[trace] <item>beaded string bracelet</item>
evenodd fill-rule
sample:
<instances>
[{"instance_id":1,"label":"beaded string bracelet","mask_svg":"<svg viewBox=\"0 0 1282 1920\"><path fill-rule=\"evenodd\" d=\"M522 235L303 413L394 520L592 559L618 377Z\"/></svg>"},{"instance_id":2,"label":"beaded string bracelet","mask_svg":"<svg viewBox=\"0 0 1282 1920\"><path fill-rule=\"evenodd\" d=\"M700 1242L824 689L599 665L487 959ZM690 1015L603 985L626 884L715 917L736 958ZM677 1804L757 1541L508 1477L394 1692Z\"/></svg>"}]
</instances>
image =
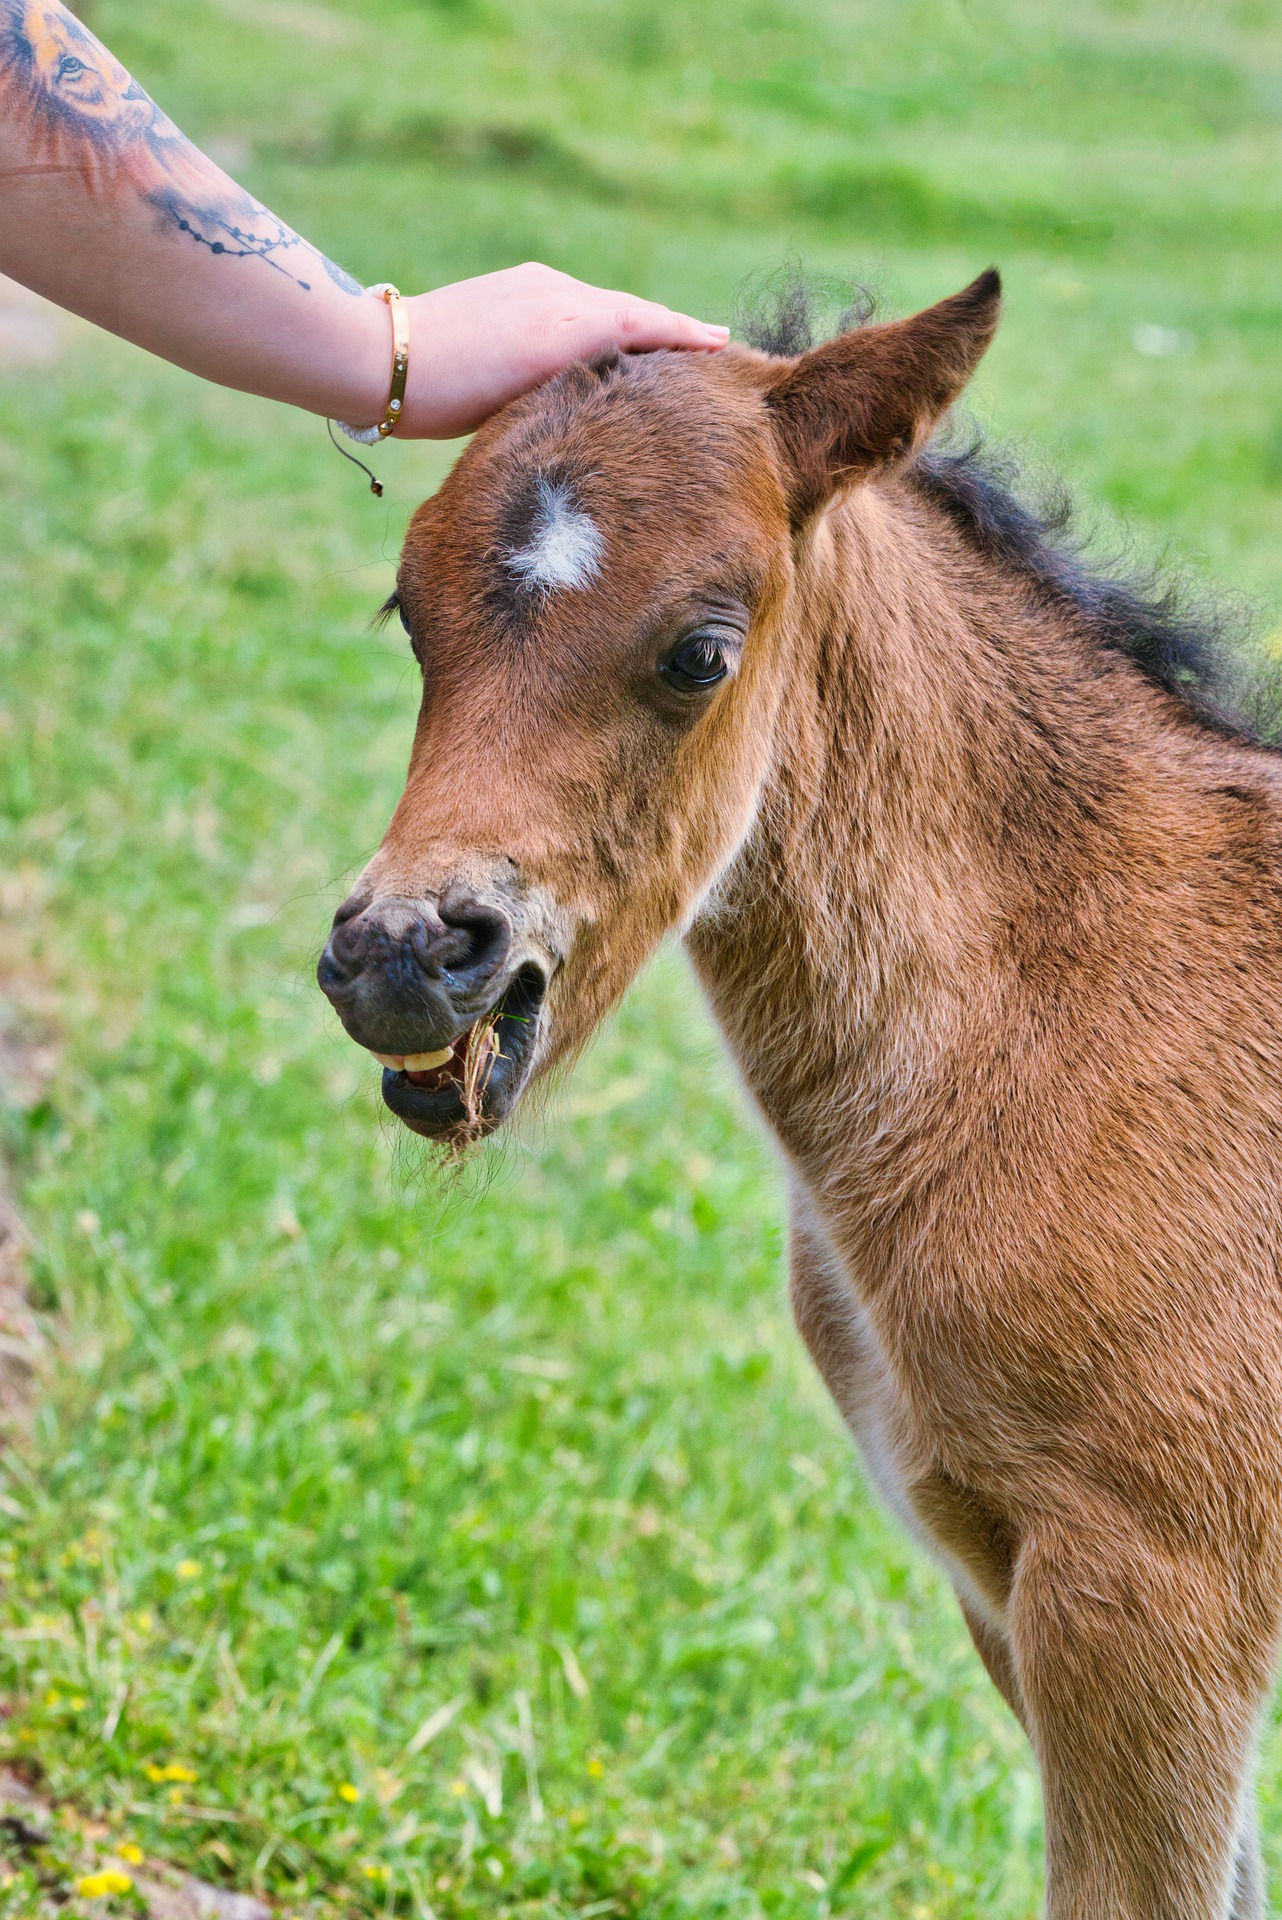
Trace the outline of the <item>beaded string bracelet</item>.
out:
<instances>
[{"instance_id":1,"label":"beaded string bracelet","mask_svg":"<svg viewBox=\"0 0 1282 1920\"><path fill-rule=\"evenodd\" d=\"M339 446L333 435L334 423L352 440L364 445L373 445L390 436L398 425L403 407L407 381L409 354L409 318L405 302L398 289L390 283L379 283L366 290L385 300L391 315L393 339L393 357L389 388L382 419L374 427L358 428L341 421L326 424L337 449L360 467L370 479L371 491L379 497L383 487L364 465Z\"/></svg>"}]
</instances>

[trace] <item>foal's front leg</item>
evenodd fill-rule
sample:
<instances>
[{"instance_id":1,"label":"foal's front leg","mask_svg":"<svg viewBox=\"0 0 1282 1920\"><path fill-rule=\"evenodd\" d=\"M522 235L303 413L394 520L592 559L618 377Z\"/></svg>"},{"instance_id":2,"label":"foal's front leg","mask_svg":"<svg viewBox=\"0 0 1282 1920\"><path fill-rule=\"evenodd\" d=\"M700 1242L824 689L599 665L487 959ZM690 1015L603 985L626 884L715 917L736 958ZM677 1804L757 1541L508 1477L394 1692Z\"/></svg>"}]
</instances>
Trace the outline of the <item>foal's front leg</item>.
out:
<instances>
[{"instance_id":1,"label":"foal's front leg","mask_svg":"<svg viewBox=\"0 0 1282 1920\"><path fill-rule=\"evenodd\" d=\"M958 1592L958 1601L973 1643L991 1680L1023 1728L1028 1733L1028 1718L1008 1639L982 1615L962 1593Z\"/></svg>"},{"instance_id":2,"label":"foal's front leg","mask_svg":"<svg viewBox=\"0 0 1282 1920\"><path fill-rule=\"evenodd\" d=\"M1011 1647L1043 1784L1047 1863L1047 1920L1260 1920L1264 1910L1252 1805L1253 1734L1270 1673L1271 1649L1240 1611L1230 1580L1200 1561L1163 1552L1123 1522L1108 1530L1056 1524L1032 1530L1021 1551L1010 1604Z\"/></svg>"},{"instance_id":3,"label":"foal's front leg","mask_svg":"<svg viewBox=\"0 0 1282 1920\"><path fill-rule=\"evenodd\" d=\"M1239 1819L1233 1889L1233 1901L1230 1911L1230 1920L1265 1920L1267 1909L1265 1897L1263 1866L1260 1849L1253 1789L1250 1789Z\"/></svg>"}]
</instances>

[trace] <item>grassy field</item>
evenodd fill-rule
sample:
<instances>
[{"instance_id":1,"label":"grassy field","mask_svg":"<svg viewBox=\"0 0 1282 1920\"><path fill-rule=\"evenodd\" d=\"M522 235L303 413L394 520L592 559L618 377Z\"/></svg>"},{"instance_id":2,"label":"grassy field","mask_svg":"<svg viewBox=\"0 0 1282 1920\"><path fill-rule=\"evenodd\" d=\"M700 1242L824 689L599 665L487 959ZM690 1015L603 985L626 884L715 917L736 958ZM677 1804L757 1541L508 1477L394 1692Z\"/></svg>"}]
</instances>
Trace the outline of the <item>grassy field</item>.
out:
<instances>
[{"instance_id":1,"label":"grassy field","mask_svg":"<svg viewBox=\"0 0 1282 1920\"><path fill-rule=\"evenodd\" d=\"M26 1450L0 1460L0 1757L23 1759L111 1835L278 1898L290 1914L744 1916L1023 1920L1037 1908L1039 1811L1023 1742L981 1674L943 1583L878 1513L790 1328L782 1300L778 1186L677 955L653 968L551 1115L461 1193L442 1192L381 1118L374 1076L326 1015L310 973L330 913L378 836L399 786L416 698L400 632L370 634L407 512L444 472L448 449L385 449L386 501L376 506L312 421L200 386L113 343L82 335L52 373L0 378L0 934L58 1010L63 1064L40 1104L4 1113L61 1361ZM1276 4L935 0L596 0L101 0L92 22L193 135L354 273L411 287L531 256L728 317L744 279L796 250L811 267L873 278L897 307L942 295L994 258L1007 274L1009 313L976 394L980 414L1067 470L1090 502L1123 515L1141 552L1170 547L1198 573L1254 596L1266 631L1282 619L1282 24ZM1282 1863L1282 1753L1266 1731L1264 1821L1275 1871ZM34 1911L29 1868L0 1889L0 1915Z\"/></svg>"}]
</instances>

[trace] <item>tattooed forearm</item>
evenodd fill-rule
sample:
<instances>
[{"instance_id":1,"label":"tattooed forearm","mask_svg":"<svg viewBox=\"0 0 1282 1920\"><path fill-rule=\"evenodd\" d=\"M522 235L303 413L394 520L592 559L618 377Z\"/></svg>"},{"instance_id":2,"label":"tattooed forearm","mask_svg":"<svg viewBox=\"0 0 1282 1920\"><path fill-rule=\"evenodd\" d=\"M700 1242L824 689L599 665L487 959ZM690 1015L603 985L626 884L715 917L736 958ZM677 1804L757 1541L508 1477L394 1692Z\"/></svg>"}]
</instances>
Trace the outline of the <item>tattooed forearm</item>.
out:
<instances>
[{"instance_id":1,"label":"tattooed forearm","mask_svg":"<svg viewBox=\"0 0 1282 1920\"><path fill-rule=\"evenodd\" d=\"M360 284L324 257L249 194L234 186L170 121L116 59L58 0L0 0L0 114L12 129L24 130L25 167L77 171L95 198L132 193L144 202L163 226L217 255L260 259L310 292L312 266L319 266L346 292L360 294Z\"/></svg>"}]
</instances>

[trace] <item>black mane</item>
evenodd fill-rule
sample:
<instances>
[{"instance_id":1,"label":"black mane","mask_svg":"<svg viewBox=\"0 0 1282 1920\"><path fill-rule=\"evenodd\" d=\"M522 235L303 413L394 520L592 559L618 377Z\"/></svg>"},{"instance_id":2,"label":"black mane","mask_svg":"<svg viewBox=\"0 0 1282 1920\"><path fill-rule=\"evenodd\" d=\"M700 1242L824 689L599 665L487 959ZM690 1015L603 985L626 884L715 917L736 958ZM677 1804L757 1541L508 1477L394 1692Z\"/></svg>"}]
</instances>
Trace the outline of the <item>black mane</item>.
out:
<instances>
[{"instance_id":1,"label":"black mane","mask_svg":"<svg viewBox=\"0 0 1282 1920\"><path fill-rule=\"evenodd\" d=\"M978 433L960 448L936 440L911 464L906 478L920 496L934 503L984 558L1018 576L1040 599L1069 613L1099 647L1125 657L1148 680L1179 701L1202 724L1223 737L1279 751L1279 690L1252 677L1248 647L1249 621L1244 609L1194 593L1184 581L1165 579L1155 570L1140 576L1114 576L1090 567L1074 534L1074 506L1067 488L1059 484L1045 499L1032 504L1017 495L1015 463L986 449Z\"/></svg>"},{"instance_id":2,"label":"black mane","mask_svg":"<svg viewBox=\"0 0 1282 1920\"><path fill-rule=\"evenodd\" d=\"M961 446L939 437L909 466L907 478L923 498L931 501L984 557L1015 574L1048 603L1068 611L1100 647L1124 657L1147 679L1175 698L1202 724L1224 737L1282 752L1282 685L1271 685L1255 671L1249 648L1249 618L1242 608L1191 590L1185 581L1165 579L1158 573L1112 575L1087 564L1081 539L1074 535L1074 506L1068 490L1060 484L1037 502L1020 497L1016 463L986 447L977 431ZM847 283L815 282L789 260L778 272L750 286L740 302L738 330L749 344L771 354L792 356L808 350L826 335L816 322L817 313L841 304L836 334L870 323L877 301L867 288Z\"/></svg>"},{"instance_id":3,"label":"black mane","mask_svg":"<svg viewBox=\"0 0 1282 1920\"><path fill-rule=\"evenodd\" d=\"M789 256L776 271L751 277L740 289L734 316L735 330L752 348L776 356L792 357L808 350L824 339L868 325L875 317L880 303L876 289L867 283L804 272L796 258Z\"/></svg>"}]
</instances>

